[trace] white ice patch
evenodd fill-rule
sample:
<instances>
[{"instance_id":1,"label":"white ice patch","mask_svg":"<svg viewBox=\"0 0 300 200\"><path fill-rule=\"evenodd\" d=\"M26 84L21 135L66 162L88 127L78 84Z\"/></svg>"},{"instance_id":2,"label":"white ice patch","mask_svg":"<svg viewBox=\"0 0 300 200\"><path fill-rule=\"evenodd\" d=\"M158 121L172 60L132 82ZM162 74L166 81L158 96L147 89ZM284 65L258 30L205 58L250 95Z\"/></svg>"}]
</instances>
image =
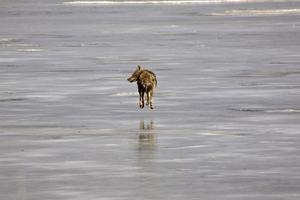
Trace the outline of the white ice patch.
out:
<instances>
[{"instance_id":1,"label":"white ice patch","mask_svg":"<svg viewBox=\"0 0 300 200\"><path fill-rule=\"evenodd\" d=\"M138 96L139 95L138 92L127 92L129 93L125 92L123 93L117 93L110 95L113 96L123 97L128 96Z\"/></svg>"},{"instance_id":2,"label":"white ice patch","mask_svg":"<svg viewBox=\"0 0 300 200\"><path fill-rule=\"evenodd\" d=\"M0 38L0 43L9 42L10 42L14 39L8 38Z\"/></svg>"},{"instance_id":3,"label":"white ice patch","mask_svg":"<svg viewBox=\"0 0 300 200\"><path fill-rule=\"evenodd\" d=\"M32 49L17 49L17 51L24 52L40 52L44 50L40 49L36 49L30 48Z\"/></svg>"},{"instance_id":4,"label":"white ice patch","mask_svg":"<svg viewBox=\"0 0 300 200\"><path fill-rule=\"evenodd\" d=\"M57 101L65 98L65 96L61 95L50 95L38 94L36 95L27 95L26 98L31 99L35 99L43 101Z\"/></svg>"},{"instance_id":5,"label":"white ice patch","mask_svg":"<svg viewBox=\"0 0 300 200\"><path fill-rule=\"evenodd\" d=\"M208 136L212 136L225 135L224 133L220 132L206 132L199 134L201 135Z\"/></svg>"},{"instance_id":6,"label":"white ice patch","mask_svg":"<svg viewBox=\"0 0 300 200\"><path fill-rule=\"evenodd\" d=\"M110 147L115 147L120 145L117 144L106 144L103 146Z\"/></svg>"},{"instance_id":7,"label":"white ice patch","mask_svg":"<svg viewBox=\"0 0 300 200\"><path fill-rule=\"evenodd\" d=\"M300 113L300 109L284 108L273 109L261 108L239 108L237 109L235 108L231 109L235 111L250 112L258 112L275 113Z\"/></svg>"},{"instance_id":8,"label":"white ice patch","mask_svg":"<svg viewBox=\"0 0 300 200\"><path fill-rule=\"evenodd\" d=\"M156 160L153 162L164 163L181 163L192 162L196 160L195 158L181 158L183 159L179 158L174 158L176 159L162 159Z\"/></svg>"},{"instance_id":9,"label":"white ice patch","mask_svg":"<svg viewBox=\"0 0 300 200\"><path fill-rule=\"evenodd\" d=\"M272 110L267 110L264 112L273 113L300 113L300 109L276 109Z\"/></svg>"},{"instance_id":10,"label":"white ice patch","mask_svg":"<svg viewBox=\"0 0 300 200\"><path fill-rule=\"evenodd\" d=\"M248 10L244 9L246 10L240 9L242 10L232 10L221 13L213 13L213 15L218 15L223 16L227 15L236 16L265 16L284 15L299 15L300 13L300 8L296 8L292 9L264 9Z\"/></svg>"},{"instance_id":11,"label":"white ice patch","mask_svg":"<svg viewBox=\"0 0 300 200\"><path fill-rule=\"evenodd\" d=\"M110 5L119 5L134 4L139 5L137 4L142 4L167 5L178 5L197 4L203 4L222 3L233 3L252 2L258 2L269 1L267 0L160 0L162 1L157 0L153 1L154 0L137 0L119 1L106 0L102 1L67 1L62 4L69 5L74 5L79 6L84 5L82 6Z\"/></svg>"}]
</instances>

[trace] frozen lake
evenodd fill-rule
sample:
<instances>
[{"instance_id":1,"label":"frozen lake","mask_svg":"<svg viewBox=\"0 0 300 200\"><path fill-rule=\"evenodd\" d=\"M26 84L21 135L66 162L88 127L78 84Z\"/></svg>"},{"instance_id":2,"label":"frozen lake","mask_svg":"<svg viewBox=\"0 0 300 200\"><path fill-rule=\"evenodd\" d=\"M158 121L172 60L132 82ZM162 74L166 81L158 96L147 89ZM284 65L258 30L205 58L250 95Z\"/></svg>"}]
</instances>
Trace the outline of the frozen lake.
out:
<instances>
[{"instance_id":1,"label":"frozen lake","mask_svg":"<svg viewBox=\"0 0 300 200\"><path fill-rule=\"evenodd\" d=\"M159 200L225 199L270 200L299 200L300 194L300 2L296 1L188 1L125 1L85 2L56 0L52 1L41 0L14 1L0 0L0 199L11 200L39 200L44 199L69 200ZM138 108L137 85L126 81L138 64L155 71L158 79L158 87L154 96L154 110Z\"/></svg>"}]
</instances>

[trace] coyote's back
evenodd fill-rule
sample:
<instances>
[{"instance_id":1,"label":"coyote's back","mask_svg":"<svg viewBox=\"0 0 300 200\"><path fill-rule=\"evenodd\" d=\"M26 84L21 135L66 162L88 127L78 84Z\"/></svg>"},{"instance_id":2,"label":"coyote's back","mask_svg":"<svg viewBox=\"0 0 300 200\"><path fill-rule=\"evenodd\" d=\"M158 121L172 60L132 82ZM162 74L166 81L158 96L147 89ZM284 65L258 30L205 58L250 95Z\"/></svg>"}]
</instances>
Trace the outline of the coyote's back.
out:
<instances>
[{"instance_id":1,"label":"coyote's back","mask_svg":"<svg viewBox=\"0 0 300 200\"><path fill-rule=\"evenodd\" d=\"M136 69L132 74L127 80L130 82L132 82L136 81L137 83L139 95L139 102L140 108L143 108L144 107L145 93L146 95L146 105L150 106L151 109L153 109L153 104L152 102L154 90L157 86L157 81L156 76L152 71L145 69L138 65Z\"/></svg>"}]
</instances>

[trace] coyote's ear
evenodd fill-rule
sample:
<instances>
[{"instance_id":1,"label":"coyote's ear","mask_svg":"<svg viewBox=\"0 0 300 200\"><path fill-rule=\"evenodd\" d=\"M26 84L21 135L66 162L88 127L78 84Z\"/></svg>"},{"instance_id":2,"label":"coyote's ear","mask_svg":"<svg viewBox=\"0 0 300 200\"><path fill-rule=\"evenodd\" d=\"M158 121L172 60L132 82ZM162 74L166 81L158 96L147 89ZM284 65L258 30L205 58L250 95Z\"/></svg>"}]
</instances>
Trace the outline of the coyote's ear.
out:
<instances>
[{"instance_id":1,"label":"coyote's ear","mask_svg":"<svg viewBox=\"0 0 300 200\"><path fill-rule=\"evenodd\" d=\"M137 65L137 70L141 70L143 68L139 65Z\"/></svg>"}]
</instances>

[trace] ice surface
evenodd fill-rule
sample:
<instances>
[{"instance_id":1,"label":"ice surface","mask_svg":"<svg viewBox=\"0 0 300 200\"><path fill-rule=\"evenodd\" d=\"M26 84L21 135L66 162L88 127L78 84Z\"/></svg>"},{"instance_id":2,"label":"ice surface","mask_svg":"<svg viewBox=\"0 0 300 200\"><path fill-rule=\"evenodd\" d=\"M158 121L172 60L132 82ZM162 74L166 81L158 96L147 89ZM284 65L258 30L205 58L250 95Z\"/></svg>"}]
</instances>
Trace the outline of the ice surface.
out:
<instances>
[{"instance_id":1,"label":"ice surface","mask_svg":"<svg viewBox=\"0 0 300 200\"><path fill-rule=\"evenodd\" d=\"M59 200L114 199L142 200L165 199L179 200L205 199L253 199L258 200L300 199L300 111L300 18L299 13L300 5L299 1L258 1L171 5L133 4L95 5L75 6L60 0L48 1L44 0L8 1L0 1L0 195L0 199L30 200L53 199ZM154 95L154 110L138 108L137 85L128 83L127 78L139 64L157 73L158 87Z\"/></svg>"}]
</instances>

